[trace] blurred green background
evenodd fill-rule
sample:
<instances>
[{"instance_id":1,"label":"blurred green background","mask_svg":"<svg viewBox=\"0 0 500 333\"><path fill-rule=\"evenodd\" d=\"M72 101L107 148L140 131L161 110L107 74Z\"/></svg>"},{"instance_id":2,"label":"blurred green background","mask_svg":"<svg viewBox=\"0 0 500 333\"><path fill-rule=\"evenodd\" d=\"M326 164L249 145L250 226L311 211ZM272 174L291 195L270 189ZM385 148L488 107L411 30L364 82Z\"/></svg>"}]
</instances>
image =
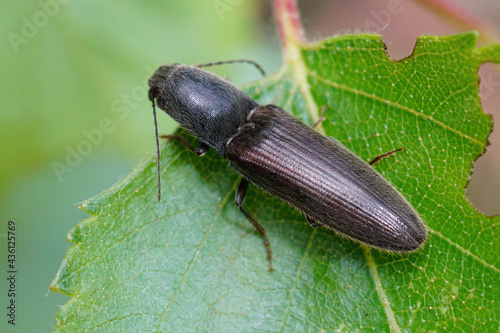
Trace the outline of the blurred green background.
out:
<instances>
[{"instance_id":1,"label":"blurred green background","mask_svg":"<svg viewBox=\"0 0 500 333\"><path fill-rule=\"evenodd\" d=\"M96 1L43 0L29 2L1 1L0 6L0 30L2 37L0 43L0 226L0 309L0 331L47 332L55 328L54 315L69 298L49 291L49 286L70 244L65 235L74 225L89 216L77 208L79 203L109 187L129 172L155 149L153 123L150 103L147 98L147 79L159 65L176 62L194 64L227 59L248 58L258 61L270 74L278 69L281 62L279 37L274 25L269 2L248 0L124 1ZM360 32L367 23L379 22L377 14L387 8L387 1L358 0L349 2L335 1L300 2L307 35L312 41L339 31ZM410 53L417 35L424 33L438 34L460 32L443 23L415 4L406 4L402 13L389 18L386 26L379 24L392 57L398 59ZM9 219L16 221L17 279L17 314L16 327L8 326L5 308L8 304L6 276L6 224ZM475 191L482 210L498 214L500 168L497 154L485 154L485 181L477 182ZM252 66L234 65L215 70L240 85L259 78L259 74ZM171 133L176 125L160 114L160 133ZM498 85L492 84L487 102L498 106ZM500 77L490 67L486 74L493 83L500 82ZM498 149L498 140L492 138L492 149ZM485 182L492 190L484 194Z\"/></svg>"},{"instance_id":2,"label":"blurred green background","mask_svg":"<svg viewBox=\"0 0 500 333\"><path fill-rule=\"evenodd\" d=\"M271 39L261 22L259 4L248 1L236 2L223 1L220 9L211 1L71 1L44 0L29 2L1 1L1 56L0 185L1 261L0 304L0 332L12 329L21 332L50 332L55 326L54 315L69 298L49 291L49 286L70 245L65 236L74 225L89 216L77 208L80 202L106 189L132 170L140 161L155 150L154 131L151 104L147 98L147 80L159 65L176 62L191 64L246 57L258 61L271 72L280 66L279 40L277 34ZM5 233L9 218L17 222L17 320L15 328L6 323L7 298ZM226 66L217 70L240 84L259 77L259 73L251 65ZM171 133L176 126L167 117L159 115L160 133Z\"/></svg>"}]
</instances>

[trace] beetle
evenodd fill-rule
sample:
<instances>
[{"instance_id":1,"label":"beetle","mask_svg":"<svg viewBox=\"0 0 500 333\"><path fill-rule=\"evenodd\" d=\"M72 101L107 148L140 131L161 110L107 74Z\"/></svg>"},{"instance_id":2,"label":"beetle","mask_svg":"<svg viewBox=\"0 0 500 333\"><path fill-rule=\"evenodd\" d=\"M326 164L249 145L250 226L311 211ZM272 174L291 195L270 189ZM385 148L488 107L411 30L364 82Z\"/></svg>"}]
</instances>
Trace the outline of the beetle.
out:
<instances>
[{"instance_id":1,"label":"beetle","mask_svg":"<svg viewBox=\"0 0 500 333\"><path fill-rule=\"evenodd\" d=\"M270 267L272 271L271 251L265 228L246 212L243 205L249 182L300 210L312 227L322 226L354 240L380 249L397 252L411 252L419 248L426 238L426 231L422 220L407 200L370 165L400 148L377 157L368 164L335 139L323 136L276 105L260 105L229 81L201 67L224 62L193 66L177 64L160 66L149 80L149 98L153 105L158 161L158 179L160 187L159 158L159 148L155 104L199 140L198 146L193 148L184 137L177 135L162 136L169 139L176 140L201 157L211 148L228 160L230 165L243 177L236 191L235 202L238 208L263 237ZM252 62L245 60L237 60L229 62ZM162 191L159 186L158 200Z\"/></svg>"}]
</instances>

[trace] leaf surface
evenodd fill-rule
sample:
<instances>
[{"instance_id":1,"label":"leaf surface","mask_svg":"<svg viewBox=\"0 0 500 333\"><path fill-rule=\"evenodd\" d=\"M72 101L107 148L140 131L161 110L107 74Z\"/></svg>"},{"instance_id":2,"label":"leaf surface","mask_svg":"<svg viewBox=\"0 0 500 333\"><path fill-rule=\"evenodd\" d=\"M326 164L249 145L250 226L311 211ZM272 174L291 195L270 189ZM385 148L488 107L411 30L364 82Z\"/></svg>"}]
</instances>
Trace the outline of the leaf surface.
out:
<instances>
[{"instance_id":1,"label":"leaf surface","mask_svg":"<svg viewBox=\"0 0 500 333\"><path fill-rule=\"evenodd\" d=\"M81 207L92 216L76 226L67 237L73 243L51 287L55 291L74 296L57 315L57 331L64 332L84 328L89 331L116 330L139 331L333 331L435 331L495 331L499 324L499 239L493 231L500 218L481 215L469 203L464 190L469 178L473 162L485 151L493 122L481 109L478 93L478 66L485 61L500 63L500 45L475 48L476 33L442 37L420 36L412 56L396 62L389 59L379 35L346 35L327 39L312 45L301 45L299 62L285 64L279 72L247 87L247 91L260 103L275 103L310 125L319 118L321 108L326 107L325 118L319 130L326 135L334 137L367 161L382 153L401 147L405 150L376 164L375 168L405 195L425 221L429 237L421 250L411 254L395 254L372 249L345 239L325 229L311 228L300 212L250 185L244 207L267 229L274 256L274 272L267 272L266 255L261 237L234 205L234 194L240 178L213 150L201 159L175 142L164 142L162 148L162 201L157 203L155 157L148 158L116 186L85 202Z\"/></svg>"}]
</instances>

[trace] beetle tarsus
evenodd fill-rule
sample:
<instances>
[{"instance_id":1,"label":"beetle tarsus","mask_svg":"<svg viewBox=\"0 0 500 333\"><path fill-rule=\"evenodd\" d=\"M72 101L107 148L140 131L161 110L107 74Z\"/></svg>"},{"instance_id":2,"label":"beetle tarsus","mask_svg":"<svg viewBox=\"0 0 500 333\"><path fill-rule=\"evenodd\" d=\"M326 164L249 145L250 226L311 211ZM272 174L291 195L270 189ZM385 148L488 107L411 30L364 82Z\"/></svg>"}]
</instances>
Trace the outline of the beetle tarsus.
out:
<instances>
[{"instance_id":1,"label":"beetle tarsus","mask_svg":"<svg viewBox=\"0 0 500 333\"><path fill-rule=\"evenodd\" d=\"M175 140L182 144L186 148L200 156L202 156L208 152L209 148L209 146L202 142L199 142L198 146L195 149L187 140L187 139L180 135L161 135L160 138L164 139Z\"/></svg>"}]
</instances>

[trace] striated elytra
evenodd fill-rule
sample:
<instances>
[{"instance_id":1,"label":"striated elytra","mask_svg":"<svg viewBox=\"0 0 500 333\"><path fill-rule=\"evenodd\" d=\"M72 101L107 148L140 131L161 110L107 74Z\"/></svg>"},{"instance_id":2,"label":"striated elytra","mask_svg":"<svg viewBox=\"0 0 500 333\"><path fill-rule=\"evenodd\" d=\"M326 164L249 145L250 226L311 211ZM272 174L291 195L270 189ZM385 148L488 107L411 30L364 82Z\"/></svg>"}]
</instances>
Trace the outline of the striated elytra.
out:
<instances>
[{"instance_id":1,"label":"striated elytra","mask_svg":"<svg viewBox=\"0 0 500 333\"><path fill-rule=\"evenodd\" d=\"M229 81L199 67L174 64L160 67L149 80L149 96L151 101L164 111L201 142L194 149L184 137L170 135L165 137L177 140L201 157L211 147L228 160L231 166L244 177L236 193L236 203L239 209L263 236L271 269L271 252L265 229L243 209L243 204L249 181L265 191L283 200L303 212L312 227L322 226L335 231L352 239L385 250L400 252L414 251L424 242L426 235L424 224L416 212L404 197L368 163L362 160L337 141L323 136L275 105L259 105L241 90Z\"/></svg>"}]
</instances>

